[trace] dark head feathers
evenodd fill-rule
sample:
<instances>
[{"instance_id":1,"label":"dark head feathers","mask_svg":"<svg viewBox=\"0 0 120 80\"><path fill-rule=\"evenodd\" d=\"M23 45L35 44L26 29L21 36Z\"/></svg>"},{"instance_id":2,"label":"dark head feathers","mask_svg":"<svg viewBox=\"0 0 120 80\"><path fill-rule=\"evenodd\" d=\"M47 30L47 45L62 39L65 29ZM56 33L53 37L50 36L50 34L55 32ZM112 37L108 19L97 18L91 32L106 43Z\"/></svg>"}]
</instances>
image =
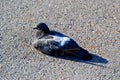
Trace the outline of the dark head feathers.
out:
<instances>
[{"instance_id":1,"label":"dark head feathers","mask_svg":"<svg viewBox=\"0 0 120 80\"><path fill-rule=\"evenodd\" d=\"M48 27L45 23L42 22L38 24L34 29L40 30L44 32L45 33L49 33L50 31Z\"/></svg>"}]
</instances>

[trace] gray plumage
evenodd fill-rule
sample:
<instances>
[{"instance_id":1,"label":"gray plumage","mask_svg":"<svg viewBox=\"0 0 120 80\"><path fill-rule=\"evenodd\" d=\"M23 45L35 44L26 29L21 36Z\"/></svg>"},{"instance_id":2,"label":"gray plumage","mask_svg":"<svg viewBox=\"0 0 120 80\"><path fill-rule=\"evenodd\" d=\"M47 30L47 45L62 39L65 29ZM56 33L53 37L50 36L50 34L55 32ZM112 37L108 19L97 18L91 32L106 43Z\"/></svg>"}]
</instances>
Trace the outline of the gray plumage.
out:
<instances>
[{"instance_id":1,"label":"gray plumage","mask_svg":"<svg viewBox=\"0 0 120 80\"><path fill-rule=\"evenodd\" d=\"M88 51L83 49L84 48L79 47L77 43L72 39L67 36L64 35L58 32L54 31L50 31L48 27L45 23L41 23L36 26L38 27L33 28L37 30L36 36L36 40L33 42L33 46L38 50L45 54L49 55L56 56L67 54L72 54L85 60L88 60L92 58L90 54L89 55Z\"/></svg>"}]
</instances>

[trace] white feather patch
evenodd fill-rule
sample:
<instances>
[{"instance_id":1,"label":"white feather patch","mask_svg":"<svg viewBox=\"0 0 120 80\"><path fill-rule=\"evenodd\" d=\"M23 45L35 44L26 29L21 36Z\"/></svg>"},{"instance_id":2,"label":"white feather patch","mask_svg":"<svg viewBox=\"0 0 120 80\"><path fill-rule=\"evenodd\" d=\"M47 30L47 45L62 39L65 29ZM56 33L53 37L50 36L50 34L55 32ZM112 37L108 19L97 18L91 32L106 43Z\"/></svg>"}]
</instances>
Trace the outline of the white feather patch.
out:
<instances>
[{"instance_id":1,"label":"white feather patch","mask_svg":"<svg viewBox=\"0 0 120 80\"><path fill-rule=\"evenodd\" d=\"M54 37L53 35L53 39L61 44L59 45L62 46L69 42L70 40L70 38L63 36L59 36L55 35Z\"/></svg>"}]
</instances>

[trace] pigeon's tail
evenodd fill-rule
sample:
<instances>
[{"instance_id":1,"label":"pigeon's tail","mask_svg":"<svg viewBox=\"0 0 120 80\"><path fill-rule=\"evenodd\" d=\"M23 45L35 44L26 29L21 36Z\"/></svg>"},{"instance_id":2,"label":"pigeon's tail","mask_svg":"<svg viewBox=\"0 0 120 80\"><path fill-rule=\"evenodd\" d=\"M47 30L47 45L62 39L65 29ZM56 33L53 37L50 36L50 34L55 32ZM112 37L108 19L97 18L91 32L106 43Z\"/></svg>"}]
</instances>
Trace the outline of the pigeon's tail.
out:
<instances>
[{"instance_id":1,"label":"pigeon's tail","mask_svg":"<svg viewBox=\"0 0 120 80\"><path fill-rule=\"evenodd\" d=\"M92 55L86 50L82 48L79 49L81 50L77 53L75 55L83 59L84 60L91 60L92 59Z\"/></svg>"},{"instance_id":2,"label":"pigeon's tail","mask_svg":"<svg viewBox=\"0 0 120 80\"><path fill-rule=\"evenodd\" d=\"M92 55L86 50L80 47L81 48L76 48L64 50L66 53L69 53L74 55L84 60L91 60L92 59Z\"/></svg>"}]
</instances>

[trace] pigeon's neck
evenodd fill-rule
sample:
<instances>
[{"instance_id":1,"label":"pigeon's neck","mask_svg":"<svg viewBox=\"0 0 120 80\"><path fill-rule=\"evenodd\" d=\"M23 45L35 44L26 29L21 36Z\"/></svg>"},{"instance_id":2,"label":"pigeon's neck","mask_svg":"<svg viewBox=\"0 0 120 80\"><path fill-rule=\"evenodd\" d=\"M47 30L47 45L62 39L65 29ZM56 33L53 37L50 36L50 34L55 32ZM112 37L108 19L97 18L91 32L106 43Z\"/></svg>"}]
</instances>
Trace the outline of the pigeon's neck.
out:
<instances>
[{"instance_id":1,"label":"pigeon's neck","mask_svg":"<svg viewBox=\"0 0 120 80\"><path fill-rule=\"evenodd\" d=\"M37 30L36 36L37 38L41 38L47 34L45 33L44 32L39 30L38 32Z\"/></svg>"}]
</instances>

